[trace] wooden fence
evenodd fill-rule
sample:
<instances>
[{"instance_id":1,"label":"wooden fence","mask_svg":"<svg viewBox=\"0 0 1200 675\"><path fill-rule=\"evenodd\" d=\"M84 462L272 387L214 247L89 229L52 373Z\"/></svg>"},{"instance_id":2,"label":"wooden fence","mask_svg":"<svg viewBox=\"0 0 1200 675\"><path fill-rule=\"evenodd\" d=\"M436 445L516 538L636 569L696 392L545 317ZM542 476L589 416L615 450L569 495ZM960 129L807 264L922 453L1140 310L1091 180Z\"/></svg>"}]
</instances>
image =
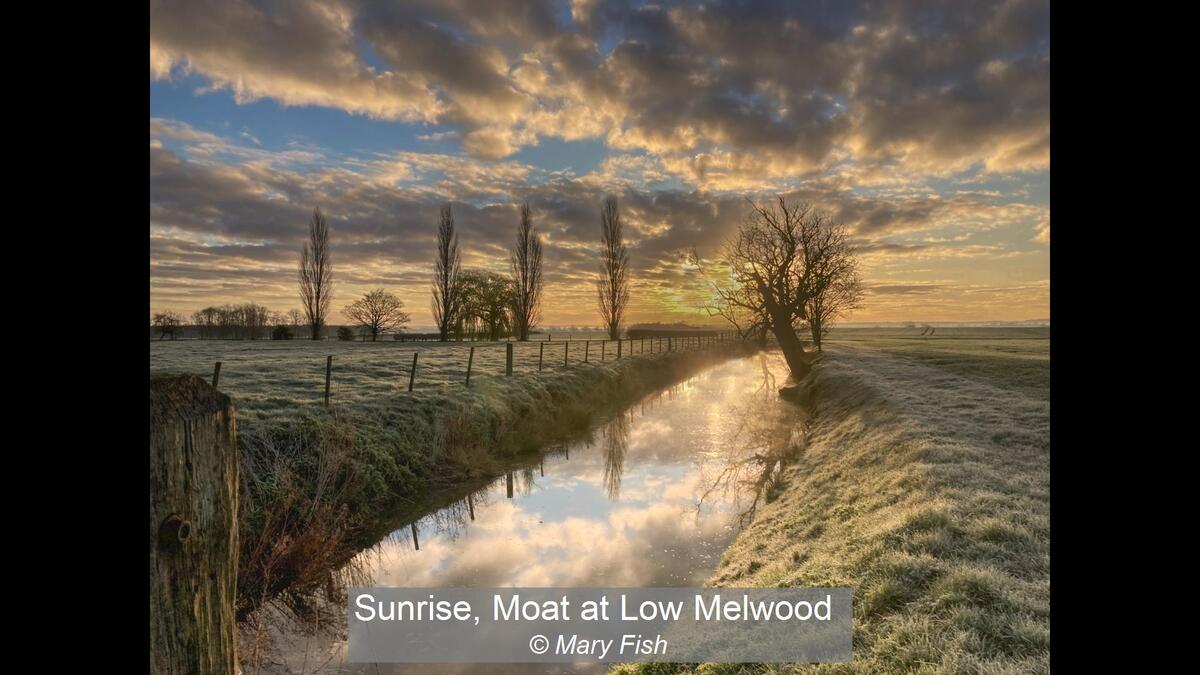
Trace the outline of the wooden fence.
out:
<instances>
[{"instance_id":1,"label":"wooden fence","mask_svg":"<svg viewBox=\"0 0 1200 675\"><path fill-rule=\"evenodd\" d=\"M537 357L537 371L541 372L550 363L561 363L563 367L571 366L572 346L577 354L582 344L582 358L576 357L575 365L600 363L625 358L651 356L672 352L714 349L731 346L743 341L735 333L714 331L708 333L626 338L614 340L604 339L570 340L536 340L539 347ZM466 366L462 376L463 385L469 387L474 373L475 349L506 349L503 376L513 376L514 370L514 341L470 345ZM323 395L324 407L329 408L331 404L331 390L335 373L334 355L326 355ZM420 368L420 352L413 352L412 361L407 373L407 391L414 391ZM223 362L216 361L213 368L212 387L218 387ZM447 343L447 345L458 345L462 343Z\"/></svg>"}]
</instances>

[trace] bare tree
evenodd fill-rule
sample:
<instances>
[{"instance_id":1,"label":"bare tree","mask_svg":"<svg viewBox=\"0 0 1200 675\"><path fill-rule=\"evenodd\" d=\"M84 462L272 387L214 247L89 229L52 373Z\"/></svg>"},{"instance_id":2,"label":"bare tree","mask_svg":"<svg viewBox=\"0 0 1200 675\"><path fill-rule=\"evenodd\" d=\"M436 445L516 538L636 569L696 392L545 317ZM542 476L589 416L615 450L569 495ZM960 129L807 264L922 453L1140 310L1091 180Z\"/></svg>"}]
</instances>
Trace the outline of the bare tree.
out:
<instances>
[{"instance_id":1,"label":"bare tree","mask_svg":"<svg viewBox=\"0 0 1200 675\"><path fill-rule=\"evenodd\" d=\"M332 298L333 283L332 278L332 266L329 248L329 231L326 219L319 208L315 208L309 227L309 238L302 250L299 268L299 285L304 314L311 332L312 339L320 340Z\"/></svg>"},{"instance_id":2,"label":"bare tree","mask_svg":"<svg viewBox=\"0 0 1200 675\"><path fill-rule=\"evenodd\" d=\"M380 333L406 324L410 319L409 314L403 311L404 304L398 297L381 289L377 289L368 293L363 297L344 308L344 314L363 328L371 335L372 341L376 341Z\"/></svg>"},{"instance_id":3,"label":"bare tree","mask_svg":"<svg viewBox=\"0 0 1200 675\"><path fill-rule=\"evenodd\" d=\"M461 285L460 281L461 257L458 247L458 241L450 205L446 204L441 210L438 234L438 247L433 285L432 312L438 328L440 340L445 341L460 319L461 305Z\"/></svg>"},{"instance_id":4,"label":"bare tree","mask_svg":"<svg viewBox=\"0 0 1200 675\"><path fill-rule=\"evenodd\" d=\"M303 315L301 311L296 309L291 309L285 314L285 319L290 327L294 330L299 328L303 320Z\"/></svg>"},{"instance_id":5,"label":"bare tree","mask_svg":"<svg viewBox=\"0 0 1200 675\"><path fill-rule=\"evenodd\" d=\"M542 288L542 246L539 236L532 226L530 205L526 202L520 206L520 220L516 243L510 254L510 262L513 286L513 324L514 332L519 340L524 341L529 339L530 330L540 321Z\"/></svg>"},{"instance_id":6,"label":"bare tree","mask_svg":"<svg viewBox=\"0 0 1200 675\"><path fill-rule=\"evenodd\" d=\"M849 312L860 307L864 293L858 270L858 263L845 228L840 225L828 223L814 234L808 246L806 254L811 261L810 286L806 314L814 346L820 352L822 340L835 320Z\"/></svg>"},{"instance_id":7,"label":"bare tree","mask_svg":"<svg viewBox=\"0 0 1200 675\"><path fill-rule=\"evenodd\" d=\"M609 339L618 339L620 335L620 327L629 301L628 272L629 259L627 249L624 243L617 198L609 195L605 201L601 214L602 247L601 252L601 271L596 283L599 308L609 334Z\"/></svg>"},{"instance_id":8,"label":"bare tree","mask_svg":"<svg viewBox=\"0 0 1200 675\"><path fill-rule=\"evenodd\" d=\"M246 303L236 307L235 309L243 336L252 340L256 340L264 336L266 327L271 322L271 312L267 307L253 303Z\"/></svg>"},{"instance_id":9,"label":"bare tree","mask_svg":"<svg viewBox=\"0 0 1200 675\"><path fill-rule=\"evenodd\" d=\"M219 311L216 307L208 307L195 312L192 317L193 321L198 327L200 339L209 339L217 335Z\"/></svg>"},{"instance_id":10,"label":"bare tree","mask_svg":"<svg viewBox=\"0 0 1200 675\"><path fill-rule=\"evenodd\" d=\"M179 314L169 310L157 313L152 317L152 324L159 332L159 341L169 334L172 340L176 339L178 333L181 328L182 320Z\"/></svg>"},{"instance_id":11,"label":"bare tree","mask_svg":"<svg viewBox=\"0 0 1200 675\"><path fill-rule=\"evenodd\" d=\"M854 304L858 302L856 266L844 232L824 215L805 204L791 205L780 195L775 205L760 205L750 201L752 209L733 241L726 243L720 260L728 273L727 282L709 277L715 300L709 307L710 314L722 316L741 331L769 330L775 337L794 377L802 377L810 371L813 355L805 350L797 329L812 330L810 313L815 295L825 295L815 303L827 314L817 319L819 335L834 314L829 314L831 304L840 304L843 311L849 307L834 296L838 289L847 292ZM699 257L693 256L695 264L700 265Z\"/></svg>"}]
</instances>

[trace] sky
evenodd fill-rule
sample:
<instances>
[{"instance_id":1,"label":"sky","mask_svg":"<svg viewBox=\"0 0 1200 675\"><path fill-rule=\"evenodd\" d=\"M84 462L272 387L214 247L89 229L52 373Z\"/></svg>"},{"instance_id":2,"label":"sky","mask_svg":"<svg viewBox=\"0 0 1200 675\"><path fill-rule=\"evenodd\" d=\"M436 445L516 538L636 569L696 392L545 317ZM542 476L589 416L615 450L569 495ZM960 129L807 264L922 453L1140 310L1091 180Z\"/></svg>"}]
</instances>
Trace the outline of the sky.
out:
<instances>
[{"instance_id":1,"label":"sky","mask_svg":"<svg viewBox=\"0 0 1200 675\"><path fill-rule=\"evenodd\" d=\"M692 248L711 261L744 221L751 201L783 196L822 210L847 227L858 252L866 295L852 322L1012 321L1049 318L1049 3L1018 0L999 2L637 2L612 0L150 1L150 310L189 314L206 306L253 301L280 312L300 307L295 271L313 208L320 206L330 223L335 285L331 323L344 322L342 308L371 289L384 288L404 300L414 327L431 325L430 292L439 208L451 203L466 267L506 272L521 201L528 200L545 248L544 326L600 325L595 295L602 201L617 195L633 266L628 322L706 322L704 281L681 257Z\"/></svg>"}]
</instances>

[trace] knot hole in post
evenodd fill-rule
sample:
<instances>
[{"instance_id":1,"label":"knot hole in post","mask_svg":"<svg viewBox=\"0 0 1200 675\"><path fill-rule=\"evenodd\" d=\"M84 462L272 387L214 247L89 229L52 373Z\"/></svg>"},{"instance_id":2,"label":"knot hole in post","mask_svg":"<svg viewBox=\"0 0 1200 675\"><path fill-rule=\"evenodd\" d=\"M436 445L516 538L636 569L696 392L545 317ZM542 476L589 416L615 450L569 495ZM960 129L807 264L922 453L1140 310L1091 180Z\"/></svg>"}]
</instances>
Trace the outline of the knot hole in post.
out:
<instances>
[{"instance_id":1,"label":"knot hole in post","mask_svg":"<svg viewBox=\"0 0 1200 675\"><path fill-rule=\"evenodd\" d=\"M176 514L172 514L165 519L160 527L159 536L160 548L167 551L174 551L180 549L183 544L189 540L192 534L192 525L189 521Z\"/></svg>"}]
</instances>

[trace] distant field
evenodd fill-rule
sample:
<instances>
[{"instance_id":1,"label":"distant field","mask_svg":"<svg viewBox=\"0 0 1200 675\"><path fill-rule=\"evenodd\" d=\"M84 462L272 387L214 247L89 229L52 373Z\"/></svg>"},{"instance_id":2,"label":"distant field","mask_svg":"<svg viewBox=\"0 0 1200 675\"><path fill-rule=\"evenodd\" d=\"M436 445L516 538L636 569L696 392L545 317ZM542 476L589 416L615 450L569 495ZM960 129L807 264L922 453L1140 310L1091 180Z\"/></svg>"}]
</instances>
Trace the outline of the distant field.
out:
<instances>
[{"instance_id":1,"label":"distant field","mask_svg":"<svg viewBox=\"0 0 1200 675\"><path fill-rule=\"evenodd\" d=\"M939 368L976 381L1014 390L1041 400L1049 400L1050 378L1050 329L1046 327L991 327L987 328L939 328L933 336L920 337L921 329L844 329L832 331L827 340L831 345L843 343L868 345L873 349Z\"/></svg>"},{"instance_id":2,"label":"distant field","mask_svg":"<svg viewBox=\"0 0 1200 675\"><path fill-rule=\"evenodd\" d=\"M1048 340L1050 336L1050 326L994 327L933 327L933 335L922 336L923 327L918 326L913 328L888 327L884 328L836 327L831 329L827 339L836 341L893 339L898 340L969 339L995 339L1000 340L1023 339L1041 339Z\"/></svg>"},{"instance_id":3,"label":"distant field","mask_svg":"<svg viewBox=\"0 0 1200 675\"><path fill-rule=\"evenodd\" d=\"M406 394L414 352L419 355L413 396L437 391L446 386L464 386L471 346L475 347L471 381L505 375L505 342L405 343L391 340L375 342L239 340L171 340L150 342L150 372L175 372L196 373L210 379L216 362L221 361L219 388L232 396L242 418L270 417L307 408L318 410L323 403L326 356L333 355L331 399L337 405L379 402L391 396ZM571 343L564 345L564 335L554 334L550 342L514 342L514 373L532 373L538 370L539 350L544 349L543 366L545 372L564 369L564 348L570 368L582 367L586 346L582 339L593 339L587 355L590 362L601 360L601 334L571 334ZM616 357L617 343L608 342L603 356L608 361ZM648 339L644 348L648 358L653 347ZM642 350L642 343L634 341L635 350Z\"/></svg>"}]
</instances>

